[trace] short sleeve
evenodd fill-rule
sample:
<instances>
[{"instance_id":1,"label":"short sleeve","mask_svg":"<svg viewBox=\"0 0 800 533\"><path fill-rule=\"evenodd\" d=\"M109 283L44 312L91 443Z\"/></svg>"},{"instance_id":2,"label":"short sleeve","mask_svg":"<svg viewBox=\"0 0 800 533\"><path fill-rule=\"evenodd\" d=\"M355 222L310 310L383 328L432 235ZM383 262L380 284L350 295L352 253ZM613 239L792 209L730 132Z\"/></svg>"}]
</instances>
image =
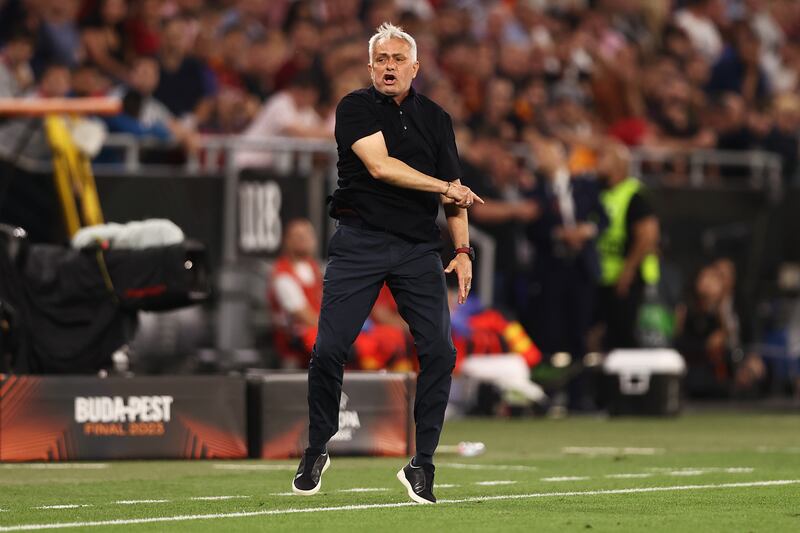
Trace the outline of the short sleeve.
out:
<instances>
[{"instance_id":1,"label":"short sleeve","mask_svg":"<svg viewBox=\"0 0 800 533\"><path fill-rule=\"evenodd\" d=\"M291 313L295 313L301 311L309 304L302 288L297 281L287 274L279 274L274 281L275 294L280 307L284 312Z\"/></svg>"},{"instance_id":2,"label":"short sleeve","mask_svg":"<svg viewBox=\"0 0 800 533\"><path fill-rule=\"evenodd\" d=\"M443 140L439 152L437 160L436 173L435 177L442 180L451 181L462 178L462 171L456 145L452 122L450 115L443 111L443 116L440 137Z\"/></svg>"},{"instance_id":3,"label":"short sleeve","mask_svg":"<svg viewBox=\"0 0 800 533\"><path fill-rule=\"evenodd\" d=\"M342 99L336 108L335 137L340 149L349 149L356 141L380 131L381 127L373 105L369 102L368 98L359 95L349 94Z\"/></svg>"},{"instance_id":4,"label":"short sleeve","mask_svg":"<svg viewBox=\"0 0 800 533\"><path fill-rule=\"evenodd\" d=\"M654 211L648 200L640 193L636 193L631 199L627 212L626 219L627 224L631 226L643 219L654 215Z\"/></svg>"}]
</instances>

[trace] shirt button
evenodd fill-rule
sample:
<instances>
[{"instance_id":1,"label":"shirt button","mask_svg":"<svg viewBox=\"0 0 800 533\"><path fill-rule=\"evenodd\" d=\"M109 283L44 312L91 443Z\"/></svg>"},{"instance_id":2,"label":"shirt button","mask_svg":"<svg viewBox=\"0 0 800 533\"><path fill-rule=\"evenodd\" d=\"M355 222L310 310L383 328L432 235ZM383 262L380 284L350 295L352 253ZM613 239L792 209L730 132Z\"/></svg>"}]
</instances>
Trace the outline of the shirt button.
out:
<instances>
[{"instance_id":1,"label":"shirt button","mask_svg":"<svg viewBox=\"0 0 800 533\"><path fill-rule=\"evenodd\" d=\"M408 127L404 126L404 130L407 130L407 128Z\"/></svg>"},{"instance_id":2,"label":"shirt button","mask_svg":"<svg viewBox=\"0 0 800 533\"><path fill-rule=\"evenodd\" d=\"M401 115L404 113L401 111L399 111L399 114Z\"/></svg>"}]
</instances>

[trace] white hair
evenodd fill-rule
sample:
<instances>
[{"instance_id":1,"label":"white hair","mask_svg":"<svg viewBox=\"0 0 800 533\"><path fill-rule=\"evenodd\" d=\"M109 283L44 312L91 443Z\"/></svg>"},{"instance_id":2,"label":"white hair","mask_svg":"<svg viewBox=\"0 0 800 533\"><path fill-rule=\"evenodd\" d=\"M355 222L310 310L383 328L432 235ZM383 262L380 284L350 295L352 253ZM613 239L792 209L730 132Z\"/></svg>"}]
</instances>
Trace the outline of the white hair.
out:
<instances>
[{"instance_id":1,"label":"white hair","mask_svg":"<svg viewBox=\"0 0 800 533\"><path fill-rule=\"evenodd\" d=\"M405 41L410 45L411 62L417 62L417 46L413 37L409 34L403 31L402 27L396 26L388 22L385 22L376 29L376 33L370 38L368 51L370 63L372 62L374 49L375 45L388 39L400 39Z\"/></svg>"}]
</instances>

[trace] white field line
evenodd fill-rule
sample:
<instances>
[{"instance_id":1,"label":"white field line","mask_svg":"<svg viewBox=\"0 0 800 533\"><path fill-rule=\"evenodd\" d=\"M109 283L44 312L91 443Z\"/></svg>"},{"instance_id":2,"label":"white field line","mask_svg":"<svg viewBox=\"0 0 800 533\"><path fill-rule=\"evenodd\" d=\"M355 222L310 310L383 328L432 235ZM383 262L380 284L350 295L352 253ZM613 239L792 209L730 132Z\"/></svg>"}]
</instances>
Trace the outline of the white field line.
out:
<instances>
[{"instance_id":1,"label":"white field line","mask_svg":"<svg viewBox=\"0 0 800 533\"><path fill-rule=\"evenodd\" d=\"M650 473L622 473L620 474L609 474L604 477L614 479L623 479L642 478L646 478L654 475Z\"/></svg>"},{"instance_id":2,"label":"white field line","mask_svg":"<svg viewBox=\"0 0 800 533\"><path fill-rule=\"evenodd\" d=\"M574 455L587 455L591 456L602 455L655 455L664 453L666 449L660 448L617 447L594 447L571 446L567 447L563 447L561 451L563 454Z\"/></svg>"},{"instance_id":3,"label":"white field line","mask_svg":"<svg viewBox=\"0 0 800 533\"><path fill-rule=\"evenodd\" d=\"M375 487L366 487L362 488L356 487L357 488L343 489L339 490L336 492L345 493L356 493L377 492L382 492L391 490L387 488Z\"/></svg>"},{"instance_id":4,"label":"white field line","mask_svg":"<svg viewBox=\"0 0 800 533\"><path fill-rule=\"evenodd\" d=\"M33 507L33 509L45 510L58 509L70 509L90 507L93 505L87 504L60 504L58 505L49 505Z\"/></svg>"},{"instance_id":5,"label":"white field line","mask_svg":"<svg viewBox=\"0 0 800 533\"><path fill-rule=\"evenodd\" d=\"M221 496L204 496L190 497L189 500L202 501L229 500L234 499L244 499L249 498L252 496L242 495L223 495Z\"/></svg>"},{"instance_id":6,"label":"white field line","mask_svg":"<svg viewBox=\"0 0 800 533\"><path fill-rule=\"evenodd\" d=\"M106 463L13 463L0 465L0 468L7 469L57 470L78 469L94 470L110 468L110 464Z\"/></svg>"},{"instance_id":7,"label":"white field line","mask_svg":"<svg viewBox=\"0 0 800 533\"><path fill-rule=\"evenodd\" d=\"M591 477L581 476L562 476L558 477L549 477L541 478L541 481L550 482L576 481L582 481L589 480Z\"/></svg>"},{"instance_id":8,"label":"white field line","mask_svg":"<svg viewBox=\"0 0 800 533\"><path fill-rule=\"evenodd\" d=\"M729 473L733 474L744 473L750 473L754 472L754 468L750 467L690 467L676 468L652 467L646 469L650 471L671 476L694 476L709 473Z\"/></svg>"},{"instance_id":9,"label":"white field line","mask_svg":"<svg viewBox=\"0 0 800 533\"><path fill-rule=\"evenodd\" d=\"M399 502L395 503L369 504L321 507L295 508L194 515L183 515L130 519L122 519L95 521L37 524L23 524L8 526L0 526L0 532L27 531L50 529L79 528L152 523L177 522L276 515L331 512L407 507L419 505L413 502ZM509 500L530 499L552 497L571 497L665 492L678 491L691 491L733 488L770 487L800 484L800 479L697 485L685 485L578 491L553 492L484 496L438 501L440 505Z\"/></svg>"},{"instance_id":10,"label":"white field line","mask_svg":"<svg viewBox=\"0 0 800 533\"><path fill-rule=\"evenodd\" d=\"M488 486L509 485L516 484L518 481L504 480L496 480L492 481L483 481L475 482L474 485L484 486Z\"/></svg>"},{"instance_id":11,"label":"white field line","mask_svg":"<svg viewBox=\"0 0 800 533\"><path fill-rule=\"evenodd\" d=\"M276 493L270 493L271 496L294 496L296 495L292 492L280 492Z\"/></svg>"},{"instance_id":12,"label":"white field line","mask_svg":"<svg viewBox=\"0 0 800 533\"><path fill-rule=\"evenodd\" d=\"M215 469L228 470L248 470L259 471L257 470L266 471L294 471L298 468L292 465L272 464L256 464L252 465L244 464L214 464L211 466Z\"/></svg>"},{"instance_id":13,"label":"white field line","mask_svg":"<svg viewBox=\"0 0 800 533\"><path fill-rule=\"evenodd\" d=\"M435 488L440 489L456 488L461 486L458 484L449 484L445 483L443 484L437 484L436 483Z\"/></svg>"},{"instance_id":14,"label":"white field line","mask_svg":"<svg viewBox=\"0 0 800 533\"><path fill-rule=\"evenodd\" d=\"M119 500L114 502L115 504L122 505L150 504L159 503L168 503L172 500L164 499L147 499L143 500Z\"/></svg>"},{"instance_id":15,"label":"white field line","mask_svg":"<svg viewBox=\"0 0 800 533\"><path fill-rule=\"evenodd\" d=\"M504 465L482 464L454 463L442 463L437 466L459 469L472 470L494 470L503 471L501 470L510 471L534 471L539 469L537 467L521 465Z\"/></svg>"}]
</instances>

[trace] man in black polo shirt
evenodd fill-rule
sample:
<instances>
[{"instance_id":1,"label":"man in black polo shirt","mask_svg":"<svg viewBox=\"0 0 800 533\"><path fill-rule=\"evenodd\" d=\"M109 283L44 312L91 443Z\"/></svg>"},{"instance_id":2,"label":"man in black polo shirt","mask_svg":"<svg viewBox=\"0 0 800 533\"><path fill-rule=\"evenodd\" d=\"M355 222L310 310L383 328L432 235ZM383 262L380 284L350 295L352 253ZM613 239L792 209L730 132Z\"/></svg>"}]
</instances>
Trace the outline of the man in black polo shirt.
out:
<instances>
[{"instance_id":1,"label":"man in black polo shirt","mask_svg":"<svg viewBox=\"0 0 800 533\"><path fill-rule=\"evenodd\" d=\"M461 171L450 117L439 106L410 87L419 67L414 39L400 28L385 22L369 41L371 87L351 92L337 106L335 134L338 146L338 187L331 201L331 216L340 220L329 245L329 262L325 274L322 306L316 343L309 366L309 443L291 486L296 494L311 495L319 491L322 475L331 462L325 445L337 431L343 369L351 346L386 281L415 339L420 365L414 409L417 453L397 475L413 501L434 504L432 459L443 424L455 359L444 273L456 272L459 282L459 303L464 303L470 290L474 252L469 245L466 208L482 200L460 182ZM444 205L449 231L457 248L455 257L444 271L439 254L440 244L436 218L440 202Z\"/></svg>"}]
</instances>

